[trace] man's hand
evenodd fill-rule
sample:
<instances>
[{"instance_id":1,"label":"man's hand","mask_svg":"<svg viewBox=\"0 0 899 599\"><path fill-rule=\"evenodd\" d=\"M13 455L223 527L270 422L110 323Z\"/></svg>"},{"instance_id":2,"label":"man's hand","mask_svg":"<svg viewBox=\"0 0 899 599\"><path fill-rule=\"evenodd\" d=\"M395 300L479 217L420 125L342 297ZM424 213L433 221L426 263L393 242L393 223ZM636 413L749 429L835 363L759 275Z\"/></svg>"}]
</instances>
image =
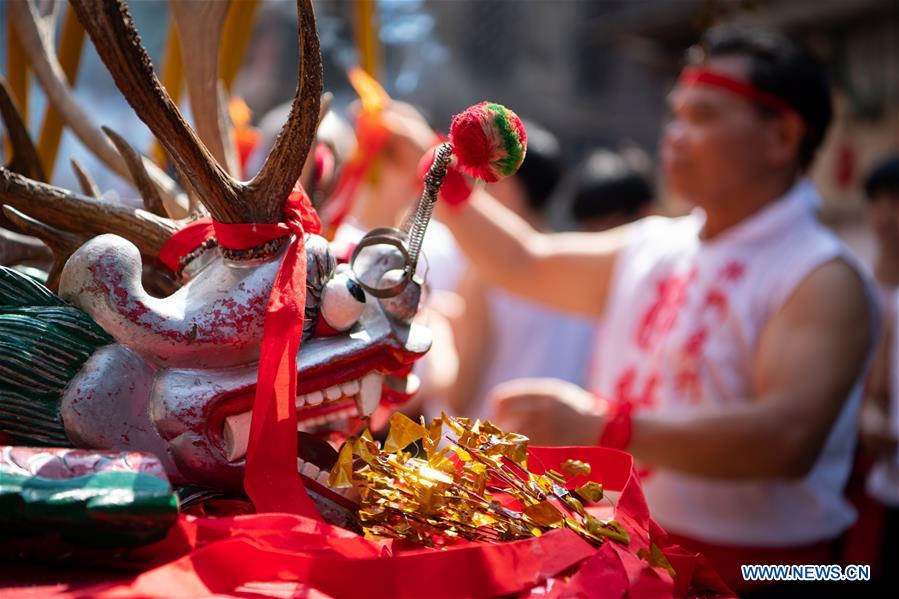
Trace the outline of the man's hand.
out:
<instances>
[{"instance_id":1,"label":"man's hand","mask_svg":"<svg viewBox=\"0 0 899 599\"><path fill-rule=\"evenodd\" d=\"M534 445L566 446L571 445L596 445L604 423L604 406L599 406L595 396L571 383L556 379L519 379L498 385L491 393L490 399L495 416L493 420L502 430L526 435Z\"/></svg>"}]
</instances>

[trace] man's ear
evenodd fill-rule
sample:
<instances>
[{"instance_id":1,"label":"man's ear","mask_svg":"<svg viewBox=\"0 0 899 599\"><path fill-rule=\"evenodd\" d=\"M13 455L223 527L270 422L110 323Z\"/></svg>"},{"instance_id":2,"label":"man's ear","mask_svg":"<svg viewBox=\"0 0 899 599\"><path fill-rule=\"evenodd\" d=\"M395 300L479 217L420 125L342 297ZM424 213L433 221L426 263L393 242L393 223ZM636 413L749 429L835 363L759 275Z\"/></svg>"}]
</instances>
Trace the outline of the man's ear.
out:
<instances>
[{"instance_id":1,"label":"man's ear","mask_svg":"<svg viewBox=\"0 0 899 599\"><path fill-rule=\"evenodd\" d=\"M796 160L806 129L805 124L797 113L789 111L771 120L770 127L770 140L768 152L769 161L776 165L783 165L788 164Z\"/></svg>"}]
</instances>

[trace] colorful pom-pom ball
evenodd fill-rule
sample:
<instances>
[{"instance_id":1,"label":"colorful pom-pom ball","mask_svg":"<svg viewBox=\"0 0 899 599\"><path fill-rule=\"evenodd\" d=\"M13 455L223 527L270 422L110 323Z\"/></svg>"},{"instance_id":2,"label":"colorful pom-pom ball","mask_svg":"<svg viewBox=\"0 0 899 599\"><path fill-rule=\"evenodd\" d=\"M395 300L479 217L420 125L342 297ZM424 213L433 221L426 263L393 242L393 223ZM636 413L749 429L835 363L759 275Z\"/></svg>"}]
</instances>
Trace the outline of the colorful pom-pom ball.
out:
<instances>
[{"instance_id":1,"label":"colorful pom-pom ball","mask_svg":"<svg viewBox=\"0 0 899 599\"><path fill-rule=\"evenodd\" d=\"M514 174L523 162L526 151L527 138L524 126L516 114L498 103L483 102L467 109L453 118L449 136L450 142L453 144L457 167L466 174L486 182L494 182Z\"/></svg>"}]
</instances>

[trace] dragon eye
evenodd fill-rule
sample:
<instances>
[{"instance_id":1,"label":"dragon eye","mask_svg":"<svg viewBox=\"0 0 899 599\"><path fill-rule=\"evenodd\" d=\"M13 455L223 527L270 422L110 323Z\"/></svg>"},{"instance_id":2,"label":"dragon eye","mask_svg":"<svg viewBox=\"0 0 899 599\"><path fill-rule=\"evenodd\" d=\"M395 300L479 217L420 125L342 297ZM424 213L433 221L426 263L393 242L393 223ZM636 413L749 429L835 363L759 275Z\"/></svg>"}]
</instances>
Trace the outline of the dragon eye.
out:
<instances>
[{"instance_id":1,"label":"dragon eye","mask_svg":"<svg viewBox=\"0 0 899 599\"><path fill-rule=\"evenodd\" d=\"M365 306L366 298L364 291L357 281L346 271L338 273L328 281L322 292L320 314L327 324L337 331L345 331L351 328L359 319Z\"/></svg>"}]
</instances>

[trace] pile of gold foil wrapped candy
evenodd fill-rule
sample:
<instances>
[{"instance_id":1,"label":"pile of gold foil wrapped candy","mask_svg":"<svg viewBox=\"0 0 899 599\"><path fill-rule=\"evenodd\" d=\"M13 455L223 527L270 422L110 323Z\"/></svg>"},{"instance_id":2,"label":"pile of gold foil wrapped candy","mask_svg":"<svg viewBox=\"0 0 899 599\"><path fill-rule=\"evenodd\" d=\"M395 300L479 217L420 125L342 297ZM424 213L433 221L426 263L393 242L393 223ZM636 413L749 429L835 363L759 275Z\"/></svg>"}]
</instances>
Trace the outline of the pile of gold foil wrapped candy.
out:
<instances>
[{"instance_id":1,"label":"pile of gold foil wrapped candy","mask_svg":"<svg viewBox=\"0 0 899 599\"><path fill-rule=\"evenodd\" d=\"M539 536L553 529L568 528L596 546L610 539L625 544L629 541L626 531L615 520L601 520L588 513L583 504L603 500L602 484L590 481L572 490L566 489L568 477L590 474L590 465L577 460L568 460L560 466L564 473L551 470L539 475L527 469L527 437L504 432L488 421L482 422L442 415L426 425L423 417L418 423L398 412L391 415L389 432L382 448L367 430L361 435L346 441L330 474L329 485L333 488L356 487L360 496L359 520L367 537L375 538L398 538L432 547L447 545L461 539L486 542L503 542Z\"/></svg>"}]
</instances>

